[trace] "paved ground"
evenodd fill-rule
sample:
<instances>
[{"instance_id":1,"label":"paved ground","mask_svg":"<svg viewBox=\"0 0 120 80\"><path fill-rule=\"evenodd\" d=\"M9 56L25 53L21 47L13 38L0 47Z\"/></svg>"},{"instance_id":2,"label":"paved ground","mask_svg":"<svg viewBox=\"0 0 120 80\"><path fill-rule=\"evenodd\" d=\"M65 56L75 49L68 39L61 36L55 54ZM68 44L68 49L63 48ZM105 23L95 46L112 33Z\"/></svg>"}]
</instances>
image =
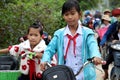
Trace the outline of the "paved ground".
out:
<instances>
[{"instance_id":1,"label":"paved ground","mask_svg":"<svg viewBox=\"0 0 120 80\"><path fill-rule=\"evenodd\" d=\"M97 79L95 80L103 80L102 75L103 77L104 72L102 72L96 69L97 77ZM109 69L109 74L112 67L112 64L110 64ZM101 65L96 66L103 71L101 67Z\"/></svg>"}]
</instances>

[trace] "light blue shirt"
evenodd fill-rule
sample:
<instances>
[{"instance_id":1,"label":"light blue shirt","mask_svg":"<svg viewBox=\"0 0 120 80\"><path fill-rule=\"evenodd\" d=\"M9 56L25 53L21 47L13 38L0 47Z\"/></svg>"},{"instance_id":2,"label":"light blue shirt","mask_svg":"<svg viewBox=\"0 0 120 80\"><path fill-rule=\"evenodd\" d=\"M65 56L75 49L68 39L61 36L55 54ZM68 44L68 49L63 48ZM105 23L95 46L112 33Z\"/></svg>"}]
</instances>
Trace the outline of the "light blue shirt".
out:
<instances>
[{"instance_id":1,"label":"light blue shirt","mask_svg":"<svg viewBox=\"0 0 120 80\"><path fill-rule=\"evenodd\" d=\"M77 38L76 39L76 46L75 46L76 48L75 53L76 51L76 58L73 51L74 46L73 48L73 42L71 39L70 44L70 45L68 49L66 61L66 64L64 64L70 67L71 67L74 72L75 75L79 70L83 64L82 59L81 55L82 57L82 52L81 54L82 50L82 31L81 27L83 27L79 24L78 28L75 34L79 33L77 34L79 34ZM66 35L68 34L72 36L75 36L73 35L72 35L70 31L68 26L66 26L64 34L64 56L65 54L68 43L69 40L67 36ZM83 76L84 76L83 72L81 73L77 76L76 75L77 80L83 80Z\"/></svg>"}]
</instances>

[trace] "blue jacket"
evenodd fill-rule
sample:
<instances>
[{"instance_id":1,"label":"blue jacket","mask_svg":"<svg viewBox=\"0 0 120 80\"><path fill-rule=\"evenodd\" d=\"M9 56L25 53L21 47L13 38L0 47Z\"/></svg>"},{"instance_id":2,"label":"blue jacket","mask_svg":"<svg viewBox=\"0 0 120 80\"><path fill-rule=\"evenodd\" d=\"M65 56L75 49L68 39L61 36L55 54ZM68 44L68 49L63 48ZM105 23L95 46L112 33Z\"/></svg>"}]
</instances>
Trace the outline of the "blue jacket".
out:
<instances>
[{"instance_id":1,"label":"blue jacket","mask_svg":"<svg viewBox=\"0 0 120 80\"><path fill-rule=\"evenodd\" d=\"M64 38L63 36L65 28L64 28L57 30L54 34L54 36L44 52L42 59L42 62L50 62L52 57L55 53L57 53L58 59L58 65L64 65L64 59L63 46L64 42L63 38ZM86 27L82 27L82 34L83 38L82 42L83 40L82 45L82 61L83 63L87 61L88 58L91 58L96 56L97 57L101 57L101 55L100 55L98 47L97 42L94 36L94 32L90 29ZM84 74L85 80L96 80L96 75L94 66L92 63L88 65L84 68Z\"/></svg>"}]
</instances>

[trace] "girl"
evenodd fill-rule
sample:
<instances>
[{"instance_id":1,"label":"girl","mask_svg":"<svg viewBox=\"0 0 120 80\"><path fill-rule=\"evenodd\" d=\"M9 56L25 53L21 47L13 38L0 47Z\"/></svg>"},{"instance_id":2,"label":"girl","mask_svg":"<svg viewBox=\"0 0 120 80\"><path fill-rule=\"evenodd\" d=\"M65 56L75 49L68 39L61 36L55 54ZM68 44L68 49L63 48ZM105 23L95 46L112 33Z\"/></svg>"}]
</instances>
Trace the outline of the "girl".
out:
<instances>
[{"instance_id":1,"label":"girl","mask_svg":"<svg viewBox=\"0 0 120 80\"><path fill-rule=\"evenodd\" d=\"M0 50L0 53L8 53L8 51L11 55L16 56L21 56L20 66L21 76L17 79L20 80L41 80L41 76L42 72L39 67L40 63L40 58L41 60L42 54L43 52L46 47L46 45L43 39L42 38L43 31L41 23L37 24L39 23L34 23L33 25L29 26L28 32L27 35L28 40L24 41L18 45L9 46L9 48L4 49ZM55 57L53 60L53 64L55 62L54 59L55 61Z\"/></svg>"},{"instance_id":2,"label":"girl","mask_svg":"<svg viewBox=\"0 0 120 80\"><path fill-rule=\"evenodd\" d=\"M101 64L102 62L97 44L97 43L94 36L94 32L90 29L81 25L79 21L79 20L81 16L80 7L79 3L75 0L68 0L63 4L62 9L62 15L67 24L68 25L64 28L60 29L55 32L54 36L44 52L42 59L41 65L41 69L44 70L45 68L46 62L50 62L51 59L54 54L57 53L58 58L58 65L65 65L71 67L74 72L74 74L76 74L84 63L85 62L86 62L88 58L93 58L93 60L94 64L89 64L89 65L84 68L83 72L76 76L76 80L96 80L96 76L95 72L94 65L95 64Z\"/></svg>"}]
</instances>

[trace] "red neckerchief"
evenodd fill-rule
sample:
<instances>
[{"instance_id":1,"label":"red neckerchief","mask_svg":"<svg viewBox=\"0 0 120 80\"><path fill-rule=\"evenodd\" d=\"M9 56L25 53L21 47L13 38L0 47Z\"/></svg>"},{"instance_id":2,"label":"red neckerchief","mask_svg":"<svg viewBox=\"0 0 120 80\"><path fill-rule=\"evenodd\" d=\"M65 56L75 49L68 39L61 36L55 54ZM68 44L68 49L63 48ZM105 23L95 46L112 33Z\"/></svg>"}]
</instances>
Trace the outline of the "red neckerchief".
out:
<instances>
[{"instance_id":1,"label":"red neckerchief","mask_svg":"<svg viewBox=\"0 0 120 80\"><path fill-rule=\"evenodd\" d=\"M36 80L36 73L35 69L36 71L35 62L34 60L29 60L29 72L30 80L32 80L32 76L34 79L35 80ZM31 50L30 50L28 51L35 52ZM44 51L41 51L42 54ZM33 59L35 58L34 56ZM40 75L40 77L41 77L41 76Z\"/></svg>"},{"instance_id":2,"label":"red neckerchief","mask_svg":"<svg viewBox=\"0 0 120 80\"><path fill-rule=\"evenodd\" d=\"M77 38L79 34L77 33L73 38L71 35L67 34L67 36L69 40L67 45L66 52L64 58L65 60L67 57L68 52L67 54L68 50L68 49L70 45L70 41L72 40L73 42L74 48L73 52L75 57L76 55L75 50L76 46L75 48L76 44L76 38Z\"/></svg>"},{"instance_id":3,"label":"red neckerchief","mask_svg":"<svg viewBox=\"0 0 120 80\"><path fill-rule=\"evenodd\" d=\"M33 60L29 60L29 72L30 80L32 80L32 76L34 79L35 80L36 80L35 77L35 72L36 74L35 69L35 61Z\"/></svg>"}]
</instances>

